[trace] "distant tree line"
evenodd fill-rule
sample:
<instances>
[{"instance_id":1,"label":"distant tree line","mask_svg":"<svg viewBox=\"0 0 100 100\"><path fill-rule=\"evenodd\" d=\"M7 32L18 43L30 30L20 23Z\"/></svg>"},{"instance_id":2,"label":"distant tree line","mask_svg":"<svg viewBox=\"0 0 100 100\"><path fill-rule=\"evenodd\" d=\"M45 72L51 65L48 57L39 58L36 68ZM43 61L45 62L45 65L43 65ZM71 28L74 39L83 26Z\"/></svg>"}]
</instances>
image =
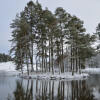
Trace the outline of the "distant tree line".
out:
<instances>
[{"instance_id":1,"label":"distant tree line","mask_svg":"<svg viewBox=\"0 0 100 100\"><path fill-rule=\"evenodd\" d=\"M6 62L14 60L11 58L12 57L8 55L3 53L0 53L0 62Z\"/></svg>"},{"instance_id":2,"label":"distant tree line","mask_svg":"<svg viewBox=\"0 0 100 100\"><path fill-rule=\"evenodd\" d=\"M26 65L28 74L29 76L29 67L31 64L31 71L34 71L34 66L33 68L34 61L36 61L36 71L38 71L38 65L41 69L41 72L50 72L54 73L54 70L56 66L60 69L59 70L59 73L64 73L66 68L64 65L64 56L67 51L68 53L68 57L70 65L70 70L74 75L74 72L78 72L80 69L85 68L85 67L84 63L86 59L91 57L94 53L94 49L91 46L91 45L95 40L95 35L91 35L86 33L86 30L83 25L84 23L79 18L68 13L61 7L59 7L56 9L54 14L47 8L45 9L44 10L39 2L34 3L33 1L30 1L21 13L16 15L16 17L11 24L11 28L13 29L12 34L12 38L11 43L12 41L12 47L10 51L14 56L15 64L16 62L17 69L21 69L23 73L23 69L24 65ZM55 61L57 61L57 65L54 65Z\"/></svg>"}]
</instances>

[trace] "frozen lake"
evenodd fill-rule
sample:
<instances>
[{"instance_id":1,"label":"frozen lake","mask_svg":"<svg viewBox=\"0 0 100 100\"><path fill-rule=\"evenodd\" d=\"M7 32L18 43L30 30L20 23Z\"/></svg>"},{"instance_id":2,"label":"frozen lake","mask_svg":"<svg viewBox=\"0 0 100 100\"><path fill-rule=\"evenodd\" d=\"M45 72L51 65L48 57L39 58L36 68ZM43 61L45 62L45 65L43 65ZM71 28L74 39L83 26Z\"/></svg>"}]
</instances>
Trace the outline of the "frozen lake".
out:
<instances>
[{"instance_id":1,"label":"frozen lake","mask_svg":"<svg viewBox=\"0 0 100 100\"><path fill-rule=\"evenodd\" d=\"M2 74L6 74L3 72L1 73L0 74L0 100L100 100L100 75L90 75L88 79L84 80L75 80L71 81L71 80L66 81L52 80L27 80L19 78L14 76L10 76L4 75Z\"/></svg>"}]
</instances>

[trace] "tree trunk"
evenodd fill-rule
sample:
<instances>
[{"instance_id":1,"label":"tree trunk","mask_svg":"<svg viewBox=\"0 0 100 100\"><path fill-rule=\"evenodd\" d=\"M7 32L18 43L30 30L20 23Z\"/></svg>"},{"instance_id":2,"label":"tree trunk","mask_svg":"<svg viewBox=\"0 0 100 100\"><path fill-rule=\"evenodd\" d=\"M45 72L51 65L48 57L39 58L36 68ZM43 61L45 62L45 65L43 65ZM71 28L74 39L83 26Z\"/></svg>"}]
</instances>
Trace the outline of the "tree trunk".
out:
<instances>
[{"instance_id":1,"label":"tree trunk","mask_svg":"<svg viewBox=\"0 0 100 100\"><path fill-rule=\"evenodd\" d=\"M50 73L51 61L51 57L50 54L51 56L50 47L51 49L50 42L50 38L49 41L49 71Z\"/></svg>"}]
</instances>

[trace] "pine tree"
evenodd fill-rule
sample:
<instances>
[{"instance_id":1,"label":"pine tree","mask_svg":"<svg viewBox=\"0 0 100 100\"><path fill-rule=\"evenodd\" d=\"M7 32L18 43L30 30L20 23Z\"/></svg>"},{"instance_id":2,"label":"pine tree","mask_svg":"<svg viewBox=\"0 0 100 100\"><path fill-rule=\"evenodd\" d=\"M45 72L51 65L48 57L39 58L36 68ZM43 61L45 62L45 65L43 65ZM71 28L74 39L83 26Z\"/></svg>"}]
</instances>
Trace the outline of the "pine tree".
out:
<instances>
[{"instance_id":1,"label":"pine tree","mask_svg":"<svg viewBox=\"0 0 100 100\"><path fill-rule=\"evenodd\" d=\"M67 13L66 12L63 8L60 7L56 9L55 14L58 22L57 26L58 25L60 32L60 41L61 45L60 43L61 47L61 56L62 60L61 65L61 72L64 72L64 65L63 61L64 57L64 39L66 28L65 27L68 22L69 18L69 14Z\"/></svg>"},{"instance_id":2,"label":"pine tree","mask_svg":"<svg viewBox=\"0 0 100 100\"><path fill-rule=\"evenodd\" d=\"M74 72L77 72L81 70L81 68L85 68L85 66L84 64L86 59L91 57L93 55L94 51L92 47L91 48L91 43L94 42L96 36L87 34L84 32L86 31L83 25L83 21L82 21L78 18L76 16L72 16L68 13L62 8L60 7L56 9L55 14L52 13L48 8L44 9L43 9L41 5L38 1L35 3L31 1L29 2L28 2L26 7L25 8L20 14L16 16L15 20L12 21L11 28L13 29L12 34L12 41L11 39L12 44L11 53L14 54L14 59L17 66L17 69L21 69L23 73L23 68L25 64L27 67L27 72L29 76L30 71L34 71L34 66L33 68L34 62L34 58L36 58L36 72L38 72L38 67L40 67L40 71L43 72L51 72L54 74L55 67L59 69L59 73L64 73L66 69L64 68L66 67L64 64L64 56L66 56L65 46L66 48L68 47L70 48L69 53L68 59L70 59L70 70L74 76ZM97 32L99 33L99 28L97 28ZM57 62L58 66L54 64ZM31 69L30 67L31 65Z\"/></svg>"},{"instance_id":3,"label":"pine tree","mask_svg":"<svg viewBox=\"0 0 100 100\"><path fill-rule=\"evenodd\" d=\"M95 35L97 36L97 40L99 40L100 41L100 24L100 22L96 28L96 32ZM97 49L100 53L100 42L99 43L97 47Z\"/></svg>"}]
</instances>

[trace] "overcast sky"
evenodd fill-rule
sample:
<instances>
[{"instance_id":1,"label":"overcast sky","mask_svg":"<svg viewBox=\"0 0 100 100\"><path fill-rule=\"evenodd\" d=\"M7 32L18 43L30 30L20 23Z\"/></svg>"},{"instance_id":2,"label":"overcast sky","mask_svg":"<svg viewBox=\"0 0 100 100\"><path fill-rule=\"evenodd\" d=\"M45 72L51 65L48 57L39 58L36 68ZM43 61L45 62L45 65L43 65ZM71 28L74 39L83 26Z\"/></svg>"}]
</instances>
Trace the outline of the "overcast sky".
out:
<instances>
[{"instance_id":1,"label":"overcast sky","mask_svg":"<svg viewBox=\"0 0 100 100\"><path fill-rule=\"evenodd\" d=\"M84 21L84 25L87 30L87 32L91 33L95 32L95 29L97 25L100 21L100 0L37 0L41 3L43 7L43 8L48 7L53 13L54 11L57 7L63 7L65 10L73 15L75 15L80 18L80 19ZM10 43L7 41L11 39L11 33L10 24L15 17L16 15L16 13L18 13L22 11L29 0L0 0L0 53L8 53L8 51L10 48ZM32 0L35 1L36 1L36 0Z\"/></svg>"}]
</instances>

